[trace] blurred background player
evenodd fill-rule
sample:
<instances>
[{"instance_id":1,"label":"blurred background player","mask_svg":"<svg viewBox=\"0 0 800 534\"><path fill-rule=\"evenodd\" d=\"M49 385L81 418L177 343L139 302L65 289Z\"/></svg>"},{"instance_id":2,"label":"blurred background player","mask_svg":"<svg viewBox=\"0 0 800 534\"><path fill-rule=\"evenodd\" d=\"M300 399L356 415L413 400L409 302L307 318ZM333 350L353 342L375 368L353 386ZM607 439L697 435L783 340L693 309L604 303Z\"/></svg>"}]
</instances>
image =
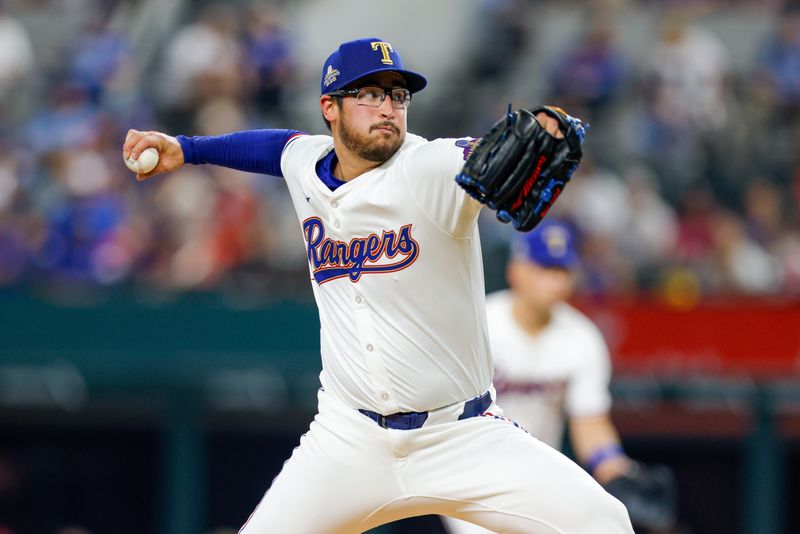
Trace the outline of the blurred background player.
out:
<instances>
[{"instance_id":1,"label":"blurred background player","mask_svg":"<svg viewBox=\"0 0 800 534\"><path fill-rule=\"evenodd\" d=\"M609 388L611 365L609 350L599 329L587 316L567 302L575 287L579 259L575 232L569 224L557 219L546 219L533 231L515 236L506 273L509 289L498 291L487 296L488 327L495 368L494 381L504 416L518 423L535 437L557 449L561 449L566 420L571 445L577 460L609 491L625 503L638 532L670 532L675 518L675 483L671 472L663 467L647 468L629 458L623 450L618 433L610 417L611 399ZM488 531L469 523L445 517L445 523L451 534L484 533Z\"/></svg>"}]
</instances>

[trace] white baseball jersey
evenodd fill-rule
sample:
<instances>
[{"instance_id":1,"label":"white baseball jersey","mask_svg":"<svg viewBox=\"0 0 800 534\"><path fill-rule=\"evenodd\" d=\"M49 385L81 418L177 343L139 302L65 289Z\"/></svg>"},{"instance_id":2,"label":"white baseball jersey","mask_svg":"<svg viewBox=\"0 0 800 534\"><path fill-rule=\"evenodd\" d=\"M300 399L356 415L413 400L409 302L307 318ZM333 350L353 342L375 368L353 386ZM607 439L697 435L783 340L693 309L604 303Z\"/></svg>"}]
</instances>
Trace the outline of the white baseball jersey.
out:
<instances>
[{"instance_id":1,"label":"white baseball jersey","mask_svg":"<svg viewBox=\"0 0 800 534\"><path fill-rule=\"evenodd\" d=\"M498 395L498 402L503 408L506 416L519 423L536 437L556 448L560 448L564 427L564 416L577 417L599 415L607 412L612 404L608 388L611 374L611 367L607 346L599 330L583 313L566 303L559 304L554 308L550 323L535 337L524 331L515 321L512 315L512 296L510 290L492 293L487 299L487 311L491 348L495 363L495 385Z\"/></svg>"},{"instance_id":2,"label":"white baseball jersey","mask_svg":"<svg viewBox=\"0 0 800 534\"><path fill-rule=\"evenodd\" d=\"M491 389L492 366L487 333L482 265L477 226L480 205L459 188L454 180L471 145L465 140L443 139L430 142L410 134L395 155L383 164L332 191L317 175L316 166L333 148L331 137L298 135L289 141L281 156L281 168L302 227L321 324L322 372L318 414L240 533L355 534L406 517L428 514L446 514L496 531L514 533L633 534L624 506L608 494L580 467L501 416L496 403L467 416L467 402ZM412 429L384 427L362 410L390 414L426 411L424 423Z\"/></svg>"},{"instance_id":3,"label":"white baseball jersey","mask_svg":"<svg viewBox=\"0 0 800 534\"><path fill-rule=\"evenodd\" d=\"M454 183L454 178L463 165L467 143L445 138L430 142L409 133L402 147L387 162L332 191L318 177L314 165L334 148L331 136L297 136L286 145L280 164L302 227L321 324L322 385L350 406L387 414L404 411L426 411L481 395L490 387L492 373L486 329L482 261L476 220L481 206Z\"/></svg>"}]
</instances>

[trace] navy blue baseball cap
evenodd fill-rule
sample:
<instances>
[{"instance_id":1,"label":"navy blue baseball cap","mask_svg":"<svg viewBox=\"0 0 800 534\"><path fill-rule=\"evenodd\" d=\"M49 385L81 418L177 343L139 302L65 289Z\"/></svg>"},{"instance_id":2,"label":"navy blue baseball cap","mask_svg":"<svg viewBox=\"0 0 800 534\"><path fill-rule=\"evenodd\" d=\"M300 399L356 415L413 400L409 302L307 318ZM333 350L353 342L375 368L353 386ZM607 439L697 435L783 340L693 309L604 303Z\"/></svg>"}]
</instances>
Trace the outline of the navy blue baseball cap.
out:
<instances>
[{"instance_id":1,"label":"navy blue baseball cap","mask_svg":"<svg viewBox=\"0 0 800 534\"><path fill-rule=\"evenodd\" d=\"M328 58L323 65L321 81L321 94L326 94L339 90L364 77L378 72L387 71L396 72L403 76L408 90L412 93L422 90L427 84L427 80L421 75L405 69L402 60L397 52L391 44L378 38L366 38L343 43Z\"/></svg>"},{"instance_id":2,"label":"navy blue baseball cap","mask_svg":"<svg viewBox=\"0 0 800 534\"><path fill-rule=\"evenodd\" d=\"M556 219L545 219L535 228L529 232L517 235L513 241L511 249L514 258L530 261L547 268L556 267L569 269L578 264L578 257L575 234L570 225Z\"/></svg>"}]
</instances>

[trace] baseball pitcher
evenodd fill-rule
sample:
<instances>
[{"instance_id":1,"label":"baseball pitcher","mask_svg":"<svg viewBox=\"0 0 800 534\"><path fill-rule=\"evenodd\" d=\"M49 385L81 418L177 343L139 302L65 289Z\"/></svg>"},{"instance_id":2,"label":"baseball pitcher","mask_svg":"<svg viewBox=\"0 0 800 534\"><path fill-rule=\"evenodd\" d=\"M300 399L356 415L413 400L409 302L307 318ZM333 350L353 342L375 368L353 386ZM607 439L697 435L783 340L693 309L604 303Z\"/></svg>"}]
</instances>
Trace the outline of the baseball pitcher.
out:
<instances>
[{"instance_id":1,"label":"baseball pitcher","mask_svg":"<svg viewBox=\"0 0 800 534\"><path fill-rule=\"evenodd\" d=\"M190 164L207 163L283 177L289 190L307 251L309 276L319 311L322 367L317 416L241 530L243 534L358 533L402 518L425 514L445 514L503 533L615 534L633 532L625 507L577 465L505 418L496 403L486 322L483 277L477 219L483 205L497 211L497 217L523 231L535 227L568 182L581 157L582 123L556 108L510 110L480 142L472 138L427 140L406 132L411 99L428 84L423 76L406 69L394 45L371 37L343 43L325 60L321 75L320 111L332 135L312 135L292 130L244 131L216 137L172 137L159 132L129 131L122 154L134 159L149 146L161 152L157 167L136 177L140 180Z\"/></svg>"}]
</instances>

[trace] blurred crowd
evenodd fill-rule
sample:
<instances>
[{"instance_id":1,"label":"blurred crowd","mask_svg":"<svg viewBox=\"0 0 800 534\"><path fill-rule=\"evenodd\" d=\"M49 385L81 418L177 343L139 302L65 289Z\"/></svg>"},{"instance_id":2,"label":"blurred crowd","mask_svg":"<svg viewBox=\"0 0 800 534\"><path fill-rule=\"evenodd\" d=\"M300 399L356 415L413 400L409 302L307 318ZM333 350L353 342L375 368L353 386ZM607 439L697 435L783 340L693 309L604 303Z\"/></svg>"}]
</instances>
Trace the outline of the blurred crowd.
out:
<instances>
[{"instance_id":1,"label":"blurred crowd","mask_svg":"<svg viewBox=\"0 0 800 534\"><path fill-rule=\"evenodd\" d=\"M680 307L690 307L708 295L800 296L800 161L797 157L800 139L800 6L784 2L694 2L649 3L647 8L656 20L646 50L633 50L622 46L623 10L633 2L606 2L584 9L579 30L562 52L544 62L546 101L556 103L590 123L585 160L552 213L572 221L581 236L582 260L581 291L588 296L653 295ZM702 22L722 13L739 13L740 23L747 20L747 9L768 15L769 27L758 36L755 54L737 70L730 47ZM537 6L524 2L493 2L491 33L534 36L541 26L527 24ZM503 57L514 58L537 47L516 39L506 42ZM513 72L495 72L491 74L490 87L519 80ZM486 224L482 228L502 242L508 234ZM756 25L739 29L756 31Z\"/></svg>"},{"instance_id":2,"label":"blurred crowd","mask_svg":"<svg viewBox=\"0 0 800 534\"><path fill-rule=\"evenodd\" d=\"M220 3L207 6L169 35L154 62L143 66L124 20L131 3L83 1L80 33L50 61L37 64L31 34L8 10L0 12L0 91L4 91L0 133L0 286L31 288L67 298L91 299L109 288L132 288L157 300L190 290L220 290L245 299L291 294L292 282L304 282L302 245L294 243L299 234L289 223L285 195L278 180L213 168L189 167L162 180L137 184L121 160L121 145L128 127L211 135L233 130L273 125L282 115L282 94L293 82L294 57L278 9L265 3L237 7ZM34 6L54 14L75 7L73 2L54 2Z\"/></svg>"},{"instance_id":3,"label":"blurred crowd","mask_svg":"<svg viewBox=\"0 0 800 534\"><path fill-rule=\"evenodd\" d=\"M299 86L299 61L282 2L204 2L182 12L153 55L146 55L125 17L145 3L92 0L39 0L35 2L0 2L0 288L21 288L84 299L129 289L154 299L212 290L244 304L306 292L307 267L296 221L280 179L192 165L170 176L138 184L121 162L121 146L128 127L208 136L244 128L289 127L322 133L322 124L298 124L291 96ZM523 74L544 84L547 102L559 104L592 124L585 160L555 211L578 227L583 255L581 291L592 296L654 294L686 307L707 295L800 295L800 145L800 9L779 0L759 5L771 21L746 69L734 69L731 49L702 22L722 10L738 10L745 2L619 2L567 3L582 14L578 32L538 72ZM518 78L546 25L534 14L545 2L497 0L482 2L484 28L468 61L472 86L495 86ZM83 12L79 30L48 54L24 22L38 10L57 12ZM658 23L647 50L632 51L621 45L617 13L627 5L650 11ZM509 232L486 215L481 222L487 262L501 261ZM477 135L499 115L490 91L474 91L469 109L486 111L465 134ZM438 117L412 117L410 130L432 132Z\"/></svg>"}]
</instances>

